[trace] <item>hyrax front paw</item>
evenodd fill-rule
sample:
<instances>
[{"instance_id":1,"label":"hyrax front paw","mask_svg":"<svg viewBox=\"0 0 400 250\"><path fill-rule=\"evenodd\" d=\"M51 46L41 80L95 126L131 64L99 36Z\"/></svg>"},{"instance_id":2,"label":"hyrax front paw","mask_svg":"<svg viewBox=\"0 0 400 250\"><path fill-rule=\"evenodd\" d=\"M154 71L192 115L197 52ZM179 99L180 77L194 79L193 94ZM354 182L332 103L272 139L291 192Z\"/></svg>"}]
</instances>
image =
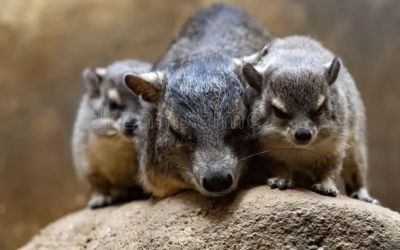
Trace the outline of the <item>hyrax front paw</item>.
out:
<instances>
[{"instance_id":1,"label":"hyrax front paw","mask_svg":"<svg viewBox=\"0 0 400 250\"><path fill-rule=\"evenodd\" d=\"M93 209L95 209L105 207L112 204L113 202L112 198L109 196L107 196L99 194L93 194L91 198L88 203L88 206Z\"/></svg>"},{"instance_id":2,"label":"hyrax front paw","mask_svg":"<svg viewBox=\"0 0 400 250\"><path fill-rule=\"evenodd\" d=\"M320 184L314 184L312 187L312 189L313 191L322 195L328 196L335 197L337 196L339 192L337 188L335 186L331 186Z\"/></svg>"},{"instance_id":3,"label":"hyrax front paw","mask_svg":"<svg viewBox=\"0 0 400 250\"><path fill-rule=\"evenodd\" d=\"M291 180L284 179L278 178L270 178L268 179L267 180L267 185L271 187L272 189L277 188L278 188L281 190L289 189L293 189L295 186L295 182Z\"/></svg>"},{"instance_id":4,"label":"hyrax front paw","mask_svg":"<svg viewBox=\"0 0 400 250\"><path fill-rule=\"evenodd\" d=\"M375 204L380 205L380 202L378 200L371 197L368 192L367 189L363 188L358 191L351 194L350 196L353 198L364 201L366 202Z\"/></svg>"}]
</instances>

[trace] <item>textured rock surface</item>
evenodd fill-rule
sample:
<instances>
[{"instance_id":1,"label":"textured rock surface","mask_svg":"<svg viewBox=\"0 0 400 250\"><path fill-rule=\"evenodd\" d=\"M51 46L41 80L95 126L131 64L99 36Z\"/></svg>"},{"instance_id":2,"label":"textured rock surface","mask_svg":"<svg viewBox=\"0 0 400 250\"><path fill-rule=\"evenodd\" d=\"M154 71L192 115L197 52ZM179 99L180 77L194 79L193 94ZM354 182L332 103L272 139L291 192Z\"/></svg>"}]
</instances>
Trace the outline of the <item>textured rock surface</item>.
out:
<instances>
[{"instance_id":1,"label":"textured rock surface","mask_svg":"<svg viewBox=\"0 0 400 250\"><path fill-rule=\"evenodd\" d=\"M85 199L76 182L71 164L70 139L73 120L83 88L81 74L84 67L103 66L117 59L132 58L154 61L164 52L175 32L189 16L199 8L217 0L170 0L164 1L134 0L0 0L0 122L0 206L0 250L14 250L23 244L49 222L85 205ZM274 34L281 36L296 34L309 35L318 39L327 47L340 55L357 82L367 107L370 154L370 186L371 194L393 210L400 211L400 153L400 117L399 113L400 99L400 31L400 0L361 0L357 1L309 0L222 0L242 7L269 27Z\"/></svg>"},{"instance_id":2,"label":"textured rock surface","mask_svg":"<svg viewBox=\"0 0 400 250\"><path fill-rule=\"evenodd\" d=\"M117 207L112 207L95 211L85 210L77 212L55 222L44 229L21 250L52 249L303 249L386 249L400 249L400 214L379 206L365 203L342 196L335 198L324 197L304 190L292 190L284 192L263 187L259 187L242 191L238 194L218 199L211 199L191 192L183 193L173 197L159 201L134 202Z\"/></svg>"}]
</instances>

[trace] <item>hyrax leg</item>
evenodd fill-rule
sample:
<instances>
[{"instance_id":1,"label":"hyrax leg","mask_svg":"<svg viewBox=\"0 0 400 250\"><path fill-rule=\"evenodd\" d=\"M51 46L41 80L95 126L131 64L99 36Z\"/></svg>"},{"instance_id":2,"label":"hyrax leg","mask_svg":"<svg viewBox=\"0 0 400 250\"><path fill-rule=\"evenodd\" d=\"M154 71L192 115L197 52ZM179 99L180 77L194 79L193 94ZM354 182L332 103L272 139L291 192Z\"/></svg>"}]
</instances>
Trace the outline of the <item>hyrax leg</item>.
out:
<instances>
[{"instance_id":1,"label":"hyrax leg","mask_svg":"<svg viewBox=\"0 0 400 250\"><path fill-rule=\"evenodd\" d=\"M343 161L343 156L334 156L323 161L319 164L315 170L316 174L316 183L312 187L313 191L322 195L334 197L338 195L339 191L336 185L335 180L337 175L340 171Z\"/></svg>"},{"instance_id":2,"label":"hyrax leg","mask_svg":"<svg viewBox=\"0 0 400 250\"><path fill-rule=\"evenodd\" d=\"M98 208L105 207L111 205L129 201L148 198L149 194L145 193L141 187L135 186L120 185L116 185L112 183L106 178L101 175L92 174L89 175L87 180L91 188L91 198L88 203L88 206L93 209Z\"/></svg>"},{"instance_id":3,"label":"hyrax leg","mask_svg":"<svg viewBox=\"0 0 400 250\"><path fill-rule=\"evenodd\" d=\"M88 206L93 209L105 207L110 205L128 202L133 200L137 200L149 198L150 194L144 192L142 188L138 187L111 187L107 190L96 190L92 192L91 198L88 203Z\"/></svg>"},{"instance_id":4,"label":"hyrax leg","mask_svg":"<svg viewBox=\"0 0 400 250\"><path fill-rule=\"evenodd\" d=\"M268 168L270 173L269 177L267 180L267 185L271 187L272 189L275 188L279 188L280 190L291 189L295 187L295 183L293 180L293 175L291 170L286 166L282 163L278 162L270 162L267 164L269 164Z\"/></svg>"},{"instance_id":5,"label":"hyrax leg","mask_svg":"<svg viewBox=\"0 0 400 250\"><path fill-rule=\"evenodd\" d=\"M127 202L134 200L137 200L146 199L150 197L150 193L145 192L142 188L138 186L126 187L118 187L114 186L110 188L110 194L113 199L114 203L118 203Z\"/></svg>"},{"instance_id":6,"label":"hyrax leg","mask_svg":"<svg viewBox=\"0 0 400 250\"><path fill-rule=\"evenodd\" d=\"M375 199L370 196L367 187L367 149L364 140L353 140L349 148L347 149L347 153L343 164L342 177L344 181L347 194L348 195L354 198L379 205L379 201Z\"/></svg>"},{"instance_id":7,"label":"hyrax leg","mask_svg":"<svg viewBox=\"0 0 400 250\"><path fill-rule=\"evenodd\" d=\"M88 206L93 209L105 207L112 204L113 202L111 196L107 196L96 191L92 193L91 196L90 200L88 202Z\"/></svg>"}]
</instances>

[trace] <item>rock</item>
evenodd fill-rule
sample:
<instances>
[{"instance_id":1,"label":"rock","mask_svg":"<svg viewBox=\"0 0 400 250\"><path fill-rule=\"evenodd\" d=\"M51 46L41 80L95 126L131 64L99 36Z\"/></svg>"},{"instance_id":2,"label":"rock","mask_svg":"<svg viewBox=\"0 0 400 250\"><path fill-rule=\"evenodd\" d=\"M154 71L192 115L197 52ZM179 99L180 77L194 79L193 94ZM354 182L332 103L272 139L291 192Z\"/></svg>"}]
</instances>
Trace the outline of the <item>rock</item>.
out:
<instances>
[{"instance_id":1,"label":"rock","mask_svg":"<svg viewBox=\"0 0 400 250\"><path fill-rule=\"evenodd\" d=\"M321 196L305 190L290 190L284 191L272 190L265 186L244 190L224 198L209 198L193 192L186 192L162 200L138 201L118 206L95 210L86 209L67 216L46 227L25 246L20 250L47 249L185 249L343 249L400 249L400 214L379 206L362 202L343 196L335 198Z\"/></svg>"}]
</instances>

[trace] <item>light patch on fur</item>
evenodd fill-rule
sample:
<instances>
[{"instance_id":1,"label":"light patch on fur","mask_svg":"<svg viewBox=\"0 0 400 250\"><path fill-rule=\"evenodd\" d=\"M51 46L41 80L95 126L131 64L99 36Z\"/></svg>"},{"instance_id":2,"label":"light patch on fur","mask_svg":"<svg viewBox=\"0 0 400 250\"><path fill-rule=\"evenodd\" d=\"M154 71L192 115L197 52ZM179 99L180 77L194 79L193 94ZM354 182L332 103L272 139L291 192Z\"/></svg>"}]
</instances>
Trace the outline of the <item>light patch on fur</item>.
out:
<instances>
[{"instance_id":1,"label":"light patch on fur","mask_svg":"<svg viewBox=\"0 0 400 250\"><path fill-rule=\"evenodd\" d=\"M317 106L319 107L323 104L325 100L325 96L321 95L320 95L317 102Z\"/></svg>"},{"instance_id":2,"label":"light patch on fur","mask_svg":"<svg viewBox=\"0 0 400 250\"><path fill-rule=\"evenodd\" d=\"M184 128L180 126L179 122L177 118L173 112L173 111L172 111L168 109L165 111L166 117L169 123L173 129L182 133L184 133L186 132Z\"/></svg>"},{"instance_id":3,"label":"light patch on fur","mask_svg":"<svg viewBox=\"0 0 400 250\"><path fill-rule=\"evenodd\" d=\"M235 109L236 113L233 118L231 126L232 129L239 128L242 124L240 123L244 120L246 108L242 102L240 101L236 101L235 105Z\"/></svg>"},{"instance_id":4,"label":"light patch on fur","mask_svg":"<svg viewBox=\"0 0 400 250\"><path fill-rule=\"evenodd\" d=\"M154 197L160 198L164 198L175 194L184 190L190 189L192 187L170 176L165 174L157 173L149 169L142 178L142 184L144 189L152 193Z\"/></svg>"},{"instance_id":5,"label":"light patch on fur","mask_svg":"<svg viewBox=\"0 0 400 250\"><path fill-rule=\"evenodd\" d=\"M109 118L104 118L100 119L96 119L95 121L91 121L91 124L90 124L92 132L93 132L97 135L102 136L113 136L117 134L118 132L118 123L115 121Z\"/></svg>"},{"instance_id":6,"label":"light patch on fur","mask_svg":"<svg viewBox=\"0 0 400 250\"><path fill-rule=\"evenodd\" d=\"M240 68L244 65L245 59L246 58L242 59L234 58L234 64L238 67Z\"/></svg>"},{"instance_id":7,"label":"light patch on fur","mask_svg":"<svg viewBox=\"0 0 400 250\"><path fill-rule=\"evenodd\" d=\"M140 74L140 77L147 81L152 83L157 82L162 82L165 78L165 73L160 71L156 71L158 72L152 72L148 73Z\"/></svg>"},{"instance_id":8,"label":"light patch on fur","mask_svg":"<svg viewBox=\"0 0 400 250\"><path fill-rule=\"evenodd\" d=\"M114 101L118 103L119 104L121 104L121 101L120 96L117 90L115 89L109 89L107 93L108 95L108 97L109 99Z\"/></svg>"},{"instance_id":9,"label":"light patch on fur","mask_svg":"<svg viewBox=\"0 0 400 250\"><path fill-rule=\"evenodd\" d=\"M287 112L287 110L283 102L278 98L273 98L272 100L272 104L277 108L278 108L284 112Z\"/></svg>"},{"instance_id":10,"label":"light patch on fur","mask_svg":"<svg viewBox=\"0 0 400 250\"><path fill-rule=\"evenodd\" d=\"M101 77L102 77L106 76L107 72L107 69L105 68L96 68L95 71L95 73Z\"/></svg>"}]
</instances>

